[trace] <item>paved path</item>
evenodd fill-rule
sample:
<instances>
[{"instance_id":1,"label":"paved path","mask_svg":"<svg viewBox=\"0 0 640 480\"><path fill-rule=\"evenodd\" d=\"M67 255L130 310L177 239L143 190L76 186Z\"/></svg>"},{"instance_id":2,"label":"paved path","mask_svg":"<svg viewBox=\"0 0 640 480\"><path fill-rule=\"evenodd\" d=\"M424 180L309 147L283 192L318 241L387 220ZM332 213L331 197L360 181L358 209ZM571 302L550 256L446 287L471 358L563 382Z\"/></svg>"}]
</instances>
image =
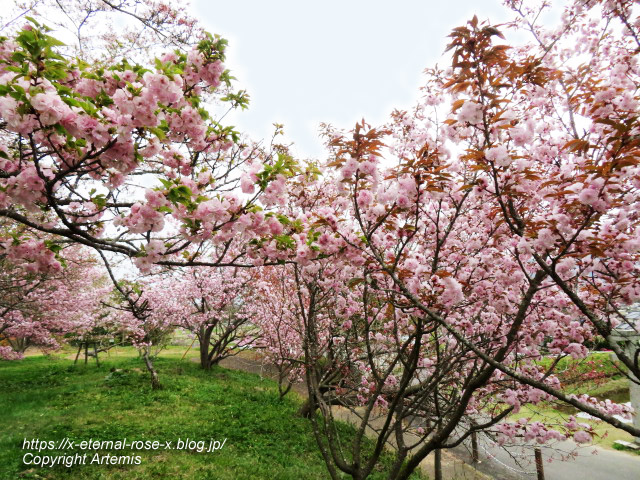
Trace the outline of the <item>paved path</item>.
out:
<instances>
[{"instance_id":1,"label":"paved path","mask_svg":"<svg viewBox=\"0 0 640 480\"><path fill-rule=\"evenodd\" d=\"M543 467L546 480L640 480L640 456L593 446L577 448L573 441L565 441L556 443L553 447L541 447L544 463ZM536 469L533 460L533 449L529 448L525 450L518 447L512 447L505 449L489 442L484 436L478 436L481 463L476 467L481 471L501 480L513 480L536 479ZM456 454L467 461L472 461L469 452L470 446L466 445L456 449ZM575 457L569 458L572 452L576 453ZM548 462L551 457L552 461Z\"/></svg>"}]
</instances>

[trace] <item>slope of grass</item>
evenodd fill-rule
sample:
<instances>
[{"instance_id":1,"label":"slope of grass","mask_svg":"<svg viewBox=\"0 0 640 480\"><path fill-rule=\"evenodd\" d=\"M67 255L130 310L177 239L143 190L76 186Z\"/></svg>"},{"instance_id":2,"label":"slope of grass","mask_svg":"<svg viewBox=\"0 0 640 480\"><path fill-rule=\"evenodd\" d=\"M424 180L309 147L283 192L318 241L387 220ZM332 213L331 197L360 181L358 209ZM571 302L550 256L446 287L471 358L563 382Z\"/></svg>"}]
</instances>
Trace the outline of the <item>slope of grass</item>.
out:
<instances>
[{"instance_id":1,"label":"slope of grass","mask_svg":"<svg viewBox=\"0 0 640 480\"><path fill-rule=\"evenodd\" d=\"M544 422L550 425L561 425L568 421L570 414L562 412L550 405L543 404L535 406L529 405L523 407L518 414L510 415L509 420L514 421L520 418L528 418L531 422L538 421ZM590 425L593 427L595 435L593 438L593 444L602 447L611 449L615 449L614 442L618 440L633 441L633 436L625 431L614 427L604 422L580 418L576 418L578 422Z\"/></svg>"},{"instance_id":2,"label":"slope of grass","mask_svg":"<svg viewBox=\"0 0 640 480\"><path fill-rule=\"evenodd\" d=\"M597 384L608 379L613 379L622 378L623 376L620 370L623 366L613 360L611 352L591 352L586 358L580 359L574 359L570 356L565 356L559 359L556 364L554 369L554 373L564 384L576 384L580 385L589 382ZM556 357L547 356L536 362L546 369L556 362Z\"/></svg>"},{"instance_id":3,"label":"slope of grass","mask_svg":"<svg viewBox=\"0 0 640 480\"><path fill-rule=\"evenodd\" d=\"M615 402L626 402L629 398L629 381L615 365L610 352L594 352L584 359L575 360L569 356L563 357L556 365L555 372L558 377L566 386L566 392L576 394L586 394L601 399L610 399ZM550 402L543 402L538 405L526 405L519 413L510 416L511 421L521 418L529 418L533 421L544 421L550 423L556 422L560 424L567 422L571 414L575 415L576 411L573 407L558 403ZM633 436L604 422L579 418L578 422L592 425L595 433L594 444L607 448L616 448L613 443L617 440L633 441ZM551 357L546 357L537 362L547 368L554 362L555 358Z\"/></svg>"},{"instance_id":4,"label":"slope of grass","mask_svg":"<svg viewBox=\"0 0 640 480\"><path fill-rule=\"evenodd\" d=\"M18 362L0 362L0 404L3 418L0 433L0 479L83 479L102 480L133 479L214 479L218 480L267 479L325 479L329 477L314 440L308 421L294 415L299 405L294 398L279 399L273 382L247 373L217 368L205 373L194 363L170 354L156 362L164 387L161 391L152 391L141 361L134 356L118 355L104 360L98 369L94 364L74 366L69 358L33 356ZM222 449L211 453L177 449L103 451L47 450L39 453L22 448L24 438L59 442L65 437L77 442L84 440L157 440L162 444L169 440L174 448L178 439L204 440L207 447L210 440L227 441ZM22 464L26 452L42 455L87 454L86 466L40 468ZM140 455L141 465L88 465L95 453L118 455ZM382 471L371 478L385 478ZM340 426L348 433L352 427L345 425ZM390 456L384 460L390 464Z\"/></svg>"}]
</instances>

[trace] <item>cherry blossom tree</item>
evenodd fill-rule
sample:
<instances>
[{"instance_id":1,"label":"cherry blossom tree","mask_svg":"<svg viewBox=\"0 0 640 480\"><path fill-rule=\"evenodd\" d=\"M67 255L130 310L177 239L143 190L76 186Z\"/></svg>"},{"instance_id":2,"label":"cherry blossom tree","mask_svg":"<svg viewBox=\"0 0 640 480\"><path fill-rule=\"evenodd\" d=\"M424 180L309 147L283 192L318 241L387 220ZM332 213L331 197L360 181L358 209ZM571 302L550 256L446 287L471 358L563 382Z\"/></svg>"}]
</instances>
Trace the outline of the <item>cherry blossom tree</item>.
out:
<instances>
[{"instance_id":1,"label":"cherry blossom tree","mask_svg":"<svg viewBox=\"0 0 640 480\"><path fill-rule=\"evenodd\" d=\"M638 326L624 314L624 307L638 300L638 241L637 204L638 172L636 132L637 92L638 13L633 2L577 2L566 8L561 24L552 31L535 24L543 5L508 2L517 15L514 27L531 32L534 44L512 49L493 43L502 34L492 27L479 25L476 21L452 33L453 68L448 78L441 72L434 72L427 94L431 103L437 103L434 93L439 89L448 93L451 109L442 126L433 123L421 132L436 140L425 147L422 157L436 159L446 150L437 145L437 139L465 148L460 163L469 170L464 188L481 189L487 196L487 205L509 229L512 256L519 262L523 273L545 275L556 285L559 300L570 302L561 312L569 313L582 331L590 331L606 339L624 366L638 378L638 355L629 357L610 336L617 327L638 331ZM596 416L601 413L586 400L572 398L531 378L518 374L512 376ZM583 332L574 336L566 346L554 339L551 352L585 356ZM637 435L637 430L610 417L605 420ZM557 337L558 326L546 322L550 337ZM516 373L503 368L503 373Z\"/></svg>"},{"instance_id":2,"label":"cherry blossom tree","mask_svg":"<svg viewBox=\"0 0 640 480\"><path fill-rule=\"evenodd\" d=\"M158 325L165 325L169 328L182 328L191 332L198 338L201 367L208 370L223 359L237 354L256 345L260 332L256 324L254 296L251 292L252 273L246 270L210 267L205 269L192 267L166 277L162 281L150 280L144 294L151 310L150 321Z\"/></svg>"},{"instance_id":3,"label":"cherry blossom tree","mask_svg":"<svg viewBox=\"0 0 640 480\"><path fill-rule=\"evenodd\" d=\"M56 40L34 26L27 26L15 37L16 43L5 40L7 70L5 75L3 116L6 120L0 214L38 231L60 236L101 250L134 258L144 272L153 263L166 264L219 265L236 259L217 258L201 261L198 247L188 250L192 244L210 240L216 244L228 245L233 237L247 238L266 228L264 216L254 210L259 194L264 193L264 203L273 205L284 192L284 174L292 170L292 162L284 155L278 155L272 165L254 162L248 167L261 186L257 191L251 181L242 188L249 197L245 202L233 190L240 180L239 167L263 154L251 148L233 148L238 134L214 121L200 103L200 95L230 79L221 62L224 58L224 41L208 36L187 54L169 53L155 65L155 73L125 61L108 70L66 63L54 50ZM27 251L24 256L38 266L37 256L47 253ZM134 177L157 186L151 189L139 184ZM15 249L22 243L18 239L4 248Z\"/></svg>"},{"instance_id":4,"label":"cherry blossom tree","mask_svg":"<svg viewBox=\"0 0 640 480\"><path fill-rule=\"evenodd\" d=\"M83 323L77 326L70 332L65 335L65 341L74 346L77 345L78 349L74 361L74 365L78 360L81 354L84 350L84 363L87 364L89 357L93 357L96 362L96 366L100 365L99 358L99 354L110 350L120 345L125 345L130 341L129 332L126 327L120 320L119 316L105 305L108 300L104 299L104 303L101 302L101 308L97 308L92 312L92 316Z\"/></svg>"},{"instance_id":5,"label":"cherry blossom tree","mask_svg":"<svg viewBox=\"0 0 640 480\"><path fill-rule=\"evenodd\" d=\"M52 273L35 273L13 263L11 257L5 257L0 260L0 285L2 286L0 298L0 340L8 344L2 347L2 358L6 359L19 358L29 346L34 346L48 350L58 349L64 338L85 331L94 320L111 288L94 258L76 247L68 247L73 251L66 254L67 260L64 272Z\"/></svg>"},{"instance_id":6,"label":"cherry blossom tree","mask_svg":"<svg viewBox=\"0 0 640 480\"><path fill-rule=\"evenodd\" d=\"M638 326L625 313L625 307L638 300L639 269L637 99L638 10L633 2L593 2L572 2L555 31L534 24L545 5L508 1L518 18L508 27L531 32L534 43L515 48L500 44L502 30L474 19L451 34L452 69L429 71L424 100L411 112L395 112L391 123L377 131L363 123L347 134L327 129L334 157L325 174L335 178L336 190L328 202L303 213L305 229L296 233L300 310L304 312L306 377L310 396L326 421L313 427L333 478L341 471L364 479L376 461L376 454L364 457L358 441L346 446L331 427L335 400L361 417L360 434L372 427L376 432L379 449L392 440L398 454L391 478L406 478L428 452L457 445L475 430L489 429L504 442L521 435L528 441L545 442L572 436L578 444L591 441L591 430L573 419L562 425L503 421L509 412L542 401L562 401L637 436L639 430L613 416L630 413L628 407L568 393L553 372L563 355L581 359L589 353L584 344L597 335L603 337L625 367L638 378L638 354L629 356L611 337L617 327L638 332ZM330 358L343 373L332 387L323 389L314 367ZM414 433L403 426L413 416L426 420ZM341 296L352 311L337 308L340 285L350 287ZM397 164L390 171L381 166L381 156ZM557 355L546 369L541 358ZM338 324L353 336L336 334Z\"/></svg>"},{"instance_id":7,"label":"cherry blossom tree","mask_svg":"<svg viewBox=\"0 0 640 480\"><path fill-rule=\"evenodd\" d=\"M304 328L299 315L298 303L292 293L296 290L291 267L261 267L259 273L259 279L251 285L256 289L257 294L253 302L258 313L255 322L259 326L261 334L258 344L266 364L276 368L279 392L281 399L289 392L294 384L304 379L304 354L303 350ZM308 403L301 408L301 416L307 416L310 412Z\"/></svg>"},{"instance_id":8,"label":"cherry blossom tree","mask_svg":"<svg viewBox=\"0 0 640 480\"><path fill-rule=\"evenodd\" d=\"M86 37L79 33L75 57L34 20L0 42L0 215L22 226L14 235L0 237L0 254L38 275L61 272L60 241L82 244L98 251L138 334L154 387L160 385L149 355L154 329L164 329L174 314L153 313L152 298L136 283L119 282L109 263L115 255L132 259L143 274L161 267L199 267L191 298L210 360L206 334L210 314L227 307L205 308L205 293L216 290L217 269L284 264L253 281L267 298L256 309L276 311L272 320L261 319L267 348L286 377L304 371L314 433L332 478L368 478L389 442L396 450L389 478L406 479L428 453L455 446L477 431L491 432L504 442L517 438L544 443L571 437L578 443L589 443L593 431L572 419L560 425L525 421L509 422L506 416L525 405L558 400L637 436L640 432L614 415L631 413L623 406L569 393L554 372L562 357L586 358L586 343L598 335L616 354L624 369L640 379L640 347L630 355L611 337L619 328L639 332L624 308L640 299L638 56L640 41L638 6L631 0L576 0L568 4L557 26L543 28L539 23L549 2L506 0L515 20L499 27L474 18L451 33L449 69L428 69L422 100L410 111L395 111L388 124L374 129L362 121L351 133L325 128L331 157L327 165L298 165L281 144L263 148L245 141L212 114L211 101L243 107L247 97L231 91L231 76L223 67L226 43L169 14L167 25L191 32L198 42L173 37L178 48L150 61L131 37L125 49L91 56ZM103 11L118 11L143 24L151 36L159 34L150 2L98 2L75 18L91 21ZM356 436L346 443L332 420L345 409L358 419ZM363 449L365 433L375 431L373 451ZM531 41L520 45L507 37L527 33ZM556 355L550 365L542 359Z\"/></svg>"},{"instance_id":9,"label":"cherry blossom tree","mask_svg":"<svg viewBox=\"0 0 640 480\"><path fill-rule=\"evenodd\" d=\"M295 163L285 149L273 144L264 148L241 139L236 131L221 124L211 108L212 102L245 108L247 95L231 91L231 76L224 66L226 40L202 32L178 12L161 2L54 2L87 28L100 14L118 12L141 22L152 36L175 39L180 49L165 52L154 60L143 55L139 65L129 53L145 42L140 38L98 60L82 46L88 37L78 33L78 48L83 57L76 57L33 18L1 42L0 124L0 215L22 225L21 236L0 239L0 251L29 264L34 271L60 270L58 242L74 242L97 250L134 317L143 323L147 317L146 305L134 289L123 288L110 264L118 255L132 259L141 272L148 273L153 266L218 266L243 264L246 242L278 231L279 220L262 212L284 201L287 177L295 172ZM45 234L53 237L49 244L30 240ZM36 6L44 8L52 2L35 2ZM186 38L198 40L193 46Z\"/></svg>"}]
</instances>

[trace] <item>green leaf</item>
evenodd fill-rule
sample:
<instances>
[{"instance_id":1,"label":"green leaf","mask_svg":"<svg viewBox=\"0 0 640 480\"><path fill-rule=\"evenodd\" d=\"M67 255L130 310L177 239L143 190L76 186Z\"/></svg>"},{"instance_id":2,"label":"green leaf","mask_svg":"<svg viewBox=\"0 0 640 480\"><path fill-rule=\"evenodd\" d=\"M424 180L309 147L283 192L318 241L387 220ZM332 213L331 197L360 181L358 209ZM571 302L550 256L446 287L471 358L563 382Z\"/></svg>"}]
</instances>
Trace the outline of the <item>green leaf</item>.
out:
<instances>
[{"instance_id":1,"label":"green leaf","mask_svg":"<svg viewBox=\"0 0 640 480\"><path fill-rule=\"evenodd\" d=\"M102 194L101 194L91 198L91 200L97 207L101 209L105 207L107 202L106 197Z\"/></svg>"},{"instance_id":2,"label":"green leaf","mask_svg":"<svg viewBox=\"0 0 640 480\"><path fill-rule=\"evenodd\" d=\"M147 129L152 133L160 140L164 140L166 139L166 135L164 131L160 128L156 127L151 127Z\"/></svg>"},{"instance_id":3,"label":"green leaf","mask_svg":"<svg viewBox=\"0 0 640 480\"><path fill-rule=\"evenodd\" d=\"M273 236L276 241L277 247L287 249L293 249L295 246L295 242L293 238L291 236L282 234L280 235Z\"/></svg>"},{"instance_id":4,"label":"green leaf","mask_svg":"<svg viewBox=\"0 0 640 480\"><path fill-rule=\"evenodd\" d=\"M29 21L31 23L37 27L40 27L40 25L33 17L29 16L25 16L25 19Z\"/></svg>"},{"instance_id":5,"label":"green leaf","mask_svg":"<svg viewBox=\"0 0 640 480\"><path fill-rule=\"evenodd\" d=\"M167 198L173 203L180 203L188 206L191 202L190 202L192 194L191 190L185 185L181 185L170 189Z\"/></svg>"},{"instance_id":6,"label":"green leaf","mask_svg":"<svg viewBox=\"0 0 640 480\"><path fill-rule=\"evenodd\" d=\"M44 243L46 247L47 248L51 251L57 255L63 249L61 245L57 244L50 240L45 240Z\"/></svg>"},{"instance_id":7,"label":"green leaf","mask_svg":"<svg viewBox=\"0 0 640 480\"><path fill-rule=\"evenodd\" d=\"M163 185L165 188L169 189L173 186L173 182L162 178L159 179L159 180Z\"/></svg>"},{"instance_id":8,"label":"green leaf","mask_svg":"<svg viewBox=\"0 0 640 480\"><path fill-rule=\"evenodd\" d=\"M277 212L276 217L280 223L286 226L291 224L291 222L288 217L282 214L278 213Z\"/></svg>"}]
</instances>

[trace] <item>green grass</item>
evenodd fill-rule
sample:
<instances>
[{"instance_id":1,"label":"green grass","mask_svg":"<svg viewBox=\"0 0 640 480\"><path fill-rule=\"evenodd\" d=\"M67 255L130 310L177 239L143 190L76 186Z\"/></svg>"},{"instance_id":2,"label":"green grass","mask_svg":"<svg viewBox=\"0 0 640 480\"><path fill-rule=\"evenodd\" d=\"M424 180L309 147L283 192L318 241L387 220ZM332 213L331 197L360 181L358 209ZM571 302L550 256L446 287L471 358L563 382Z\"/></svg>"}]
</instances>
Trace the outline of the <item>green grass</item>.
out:
<instances>
[{"instance_id":1,"label":"green grass","mask_svg":"<svg viewBox=\"0 0 640 480\"><path fill-rule=\"evenodd\" d=\"M217 480L268 479L327 479L328 474L316 444L308 421L295 415L300 400L288 397L280 401L274 382L251 374L218 368L206 373L190 360L179 361L185 347L167 350L156 362L164 389L152 391L143 364L129 348L102 360L99 369L92 363L74 366L68 351L54 357L31 356L19 362L0 362L0 404L3 418L0 433L0 479L89 479L93 480L140 479L213 479ZM72 440L158 440L162 442L188 438L198 440L227 440L223 449L213 453L174 450L101 452L119 455L141 455L141 465L83 465L71 467L36 468L22 464L24 438L57 441L66 437ZM41 454L57 455L80 452L76 451L46 451ZM339 427L348 435L354 432L350 426L343 424ZM380 470L370 478L385 478ZM386 455L384 462L389 466L392 455ZM109 372L113 366L119 371ZM89 452L88 459L96 452Z\"/></svg>"},{"instance_id":2,"label":"green grass","mask_svg":"<svg viewBox=\"0 0 640 480\"><path fill-rule=\"evenodd\" d=\"M562 357L555 366L553 372L564 385L566 393L579 395L586 394L602 400L609 399L618 403L629 401L629 386L627 377L620 371L621 365L613 360L611 352L593 352L583 359L574 359L569 356ZM547 370L555 360L555 357L545 357L536 362Z\"/></svg>"},{"instance_id":3,"label":"green grass","mask_svg":"<svg viewBox=\"0 0 640 480\"><path fill-rule=\"evenodd\" d=\"M618 368L622 368L618 362L614 363L611 352L593 352L583 359L574 359L569 356L562 357L557 363L554 368L554 372L563 383L570 384L574 383L579 384L586 382L592 382L597 383L602 380L620 378L623 376ZM553 357L545 357L537 362L537 363L548 369L556 359Z\"/></svg>"},{"instance_id":4,"label":"green grass","mask_svg":"<svg viewBox=\"0 0 640 480\"><path fill-rule=\"evenodd\" d=\"M629 380L614 365L610 352L594 352L584 359L575 360L568 356L561 359L555 369L556 374L566 385L566 393L581 394L586 394L602 399L610 399L615 402L628 401ZM523 407L519 413L510 416L511 421L521 418L561 424L566 422L575 409L559 404L543 402L537 405L528 405ZM617 440L633 441L633 436L604 422L578 418L578 422L592 425L595 433L594 444L607 448L618 448L613 444ZM555 358L546 357L537 362L548 368Z\"/></svg>"},{"instance_id":5,"label":"green grass","mask_svg":"<svg viewBox=\"0 0 640 480\"><path fill-rule=\"evenodd\" d=\"M551 425L555 424L560 425L568 421L570 414L561 412L556 408L551 405L545 404L537 405L525 405L518 413L509 416L509 421L514 421L520 418L527 418L533 421L541 421ZM633 436L625 431L614 427L604 422L580 418L576 418L578 422L588 424L592 426L595 434L593 438L593 444L602 447L611 449L615 448L614 443L617 440L633 441Z\"/></svg>"},{"instance_id":6,"label":"green grass","mask_svg":"<svg viewBox=\"0 0 640 480\"><path fill-rule=\"evenodd\" d=\"M616 450L623 451L631 454L640 456L640 450L633 449L622 445L616 444L614 444L613 447Z\"/></svg>"}]
</instances>

